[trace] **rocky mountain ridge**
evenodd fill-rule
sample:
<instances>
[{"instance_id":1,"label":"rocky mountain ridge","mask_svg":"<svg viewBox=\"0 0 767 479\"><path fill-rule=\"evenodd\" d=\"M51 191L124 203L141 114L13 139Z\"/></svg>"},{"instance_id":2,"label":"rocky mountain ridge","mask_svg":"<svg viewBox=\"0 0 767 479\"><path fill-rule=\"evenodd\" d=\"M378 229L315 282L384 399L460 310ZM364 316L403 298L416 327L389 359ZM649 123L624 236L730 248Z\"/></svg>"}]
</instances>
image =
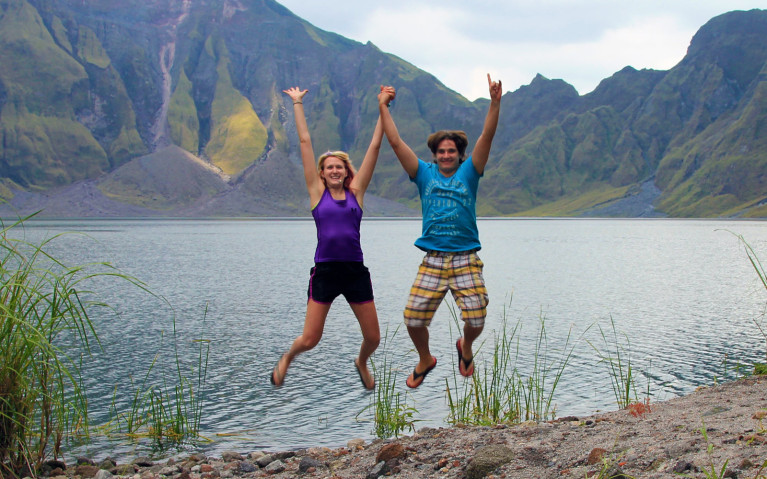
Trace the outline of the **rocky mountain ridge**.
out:
<instances>
[{"instance_id":1,"label":"rocky mountain ridge","mask_svg":"<svg viewBox=\"0 0 767 479\"><path fill-rule=\"evenodd\" d=\"M0 0L0 194L7 202L0 210L3 216L41 211L42 216L303 216L309 212L290 105L281 89L295 85L310 89L305 104L315 150L345 149L359 162L375 125L377 85L390 83L399 89L394 114L405 140L424 158L429 158L424 139L439 128L463 128L474 141L481 128L488 100L469 101L442 85L435 77L368 43L364 45L312 26L272 0L96 0ZM499 127L477 205L479 215L653 216L702 217L767 217L767 129L767 10L726 13L710 21L697 32L684 59L669 71L622 69L583 97L565 81L536 76L530 84L504 95ZM419 215L417 194L386 144L369 191L368 215Z\"/></svg>"}]
</instances>

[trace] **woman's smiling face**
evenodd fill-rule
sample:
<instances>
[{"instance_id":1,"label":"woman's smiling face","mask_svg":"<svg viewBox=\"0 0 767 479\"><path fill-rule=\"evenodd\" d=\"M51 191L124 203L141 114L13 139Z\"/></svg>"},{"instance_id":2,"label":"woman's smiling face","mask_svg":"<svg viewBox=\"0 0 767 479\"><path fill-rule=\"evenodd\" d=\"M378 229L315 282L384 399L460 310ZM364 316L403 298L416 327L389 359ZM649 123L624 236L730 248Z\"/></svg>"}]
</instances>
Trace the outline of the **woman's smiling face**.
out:
<instances>
[{"instance_id":1,"label":"woman's smiling face","mask_svg":"<svg viewBox=\"0 0 767 479\"><path fill-rule=\"evenodd\" d=\"M330 156L325 158L322 170L322 177L325 182L327 188L339 187L343 187L346 178L348 174L345 164L341 159L333 156Z\"/></svg>"}]
</instances>

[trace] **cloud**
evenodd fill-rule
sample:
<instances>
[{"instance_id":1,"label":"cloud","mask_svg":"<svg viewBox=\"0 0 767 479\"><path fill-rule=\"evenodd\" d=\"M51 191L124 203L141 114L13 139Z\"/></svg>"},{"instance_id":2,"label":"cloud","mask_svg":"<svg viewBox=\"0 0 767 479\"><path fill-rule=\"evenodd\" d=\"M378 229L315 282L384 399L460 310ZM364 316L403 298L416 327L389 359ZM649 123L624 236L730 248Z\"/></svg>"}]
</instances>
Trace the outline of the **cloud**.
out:
<instances>
[{"instance_id":1,"label":"cloud","mask_svg":"<svg viewBox=\"0 0 767 479\"><path fill-rule=\"evenodd\" d=\"M505 91L514 90L529 83L539 73L549 78L559 78L571 84L582 94L589 93L600 81L627 66L665 70L682 61L694 33L711 18L731 10L757 8L764 0L696 0L627 2L612 0L475 0L392 0L384 4L362 0L326 0L322 3L303 0L286 0L281 3L312 24L363 43L371 41L383 51L397 56L434 75L447 86L471 100L488 96L486 74L503 80Z\"/></svg>"},{"instance_id":2,"label":"cloud","mask_svg":"<svg viewBox=\"0 0 767 479\"><path fill-rule=\"evenodd\" d=\"M588 93L596 87L598 82L627 66L637 68L670 69L683 58L693 33L683 30L671 16L658 16L615 28L609 28L602 31L599 37L584 42L565 42L553 45L537 44L520 44L515 47L528 53L515 59L520 70L527 72L534 70L550 78L560 78L571 84L582 94Z\"/></svg>"}]
</instances>

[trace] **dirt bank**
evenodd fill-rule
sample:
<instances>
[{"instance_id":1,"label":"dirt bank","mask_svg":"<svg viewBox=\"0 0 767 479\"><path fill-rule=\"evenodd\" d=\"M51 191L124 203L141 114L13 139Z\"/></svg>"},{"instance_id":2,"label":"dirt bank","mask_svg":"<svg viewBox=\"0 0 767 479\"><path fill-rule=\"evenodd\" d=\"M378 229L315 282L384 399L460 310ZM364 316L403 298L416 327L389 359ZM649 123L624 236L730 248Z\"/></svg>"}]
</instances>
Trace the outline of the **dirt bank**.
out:
<instances>
[{"instance_id":1,"label":"dirt bank","mask_svg":"<svg viewBox=\"0 0 767 479\"><path fill-rule=\"evenodd\" d=\"M164 476L176 479L211 479L219 477L242 477L371 478L385 476L404 478L582 478L586 477L641 478L704 477L713 467L719 475L726 463L726 478L767 478L767 376L756 376L725 384L700 389L689 395L657 403L585 417L569 417L546 423L490 427L425 428L410 436L384 441L351 440L347 447L338 449L316 448L291 452L261 451L254 452L236 451L224 453L221 458L197 456L161 464L139 459L133 464L109 468L113 474L144 479L159 479ZM98 473L105 479L107 472L94 466L71 466L65 470L50 471L49 475L92 477Z\"/></svg>"}]
</instances>

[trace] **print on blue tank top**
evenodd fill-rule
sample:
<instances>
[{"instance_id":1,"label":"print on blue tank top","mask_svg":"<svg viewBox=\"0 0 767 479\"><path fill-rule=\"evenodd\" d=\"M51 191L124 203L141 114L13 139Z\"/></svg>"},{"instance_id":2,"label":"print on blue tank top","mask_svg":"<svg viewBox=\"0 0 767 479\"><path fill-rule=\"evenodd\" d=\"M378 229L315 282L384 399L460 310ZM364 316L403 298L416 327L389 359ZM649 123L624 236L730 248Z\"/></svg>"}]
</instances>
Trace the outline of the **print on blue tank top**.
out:
<instances>
[{"instance_id":1,"label":"print on blue tank top","mask_svg":"<svg viewBox=\"0 0 767 479\"><path fill-rule=\"evenodd\" d=\"M451 177L446 177L440 173L437 165L419 159L419 166L415 178L410 179L418 186L422 204L422 235L414 244L422 250L451 251L463 251L481 248L476 221L476 198L480 176L475 170L470 156Z\"/></svg>"}]
</instances>

